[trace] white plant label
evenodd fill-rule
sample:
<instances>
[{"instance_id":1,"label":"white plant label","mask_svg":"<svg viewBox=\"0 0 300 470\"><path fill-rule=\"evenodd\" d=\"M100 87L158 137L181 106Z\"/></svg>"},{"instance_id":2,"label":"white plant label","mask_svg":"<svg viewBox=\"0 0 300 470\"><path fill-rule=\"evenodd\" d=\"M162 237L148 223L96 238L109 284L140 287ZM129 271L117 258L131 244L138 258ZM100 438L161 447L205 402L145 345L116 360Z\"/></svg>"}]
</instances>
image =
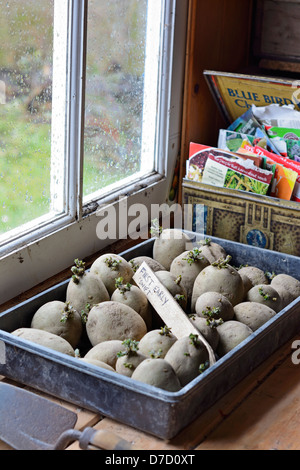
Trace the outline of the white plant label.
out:
<instances>
[{"instance_id":1,"label":"white plant label","mask_svg":"<svg viewBox=\"0 0 300 470\"><path fill-rule=\"evenodd\" d=\"M147 264L144 261L133 277L134 280L140 289L144 292L148 299L148 300L162 319L167 327L171 329L173 334L179 339L193 334L198 336L208 350L210 363L211 365L216 362L214 353L211 347L195 326L191 322L183 310L175 299L159 280L155 274Z\"/></svg>"}]
</instances>

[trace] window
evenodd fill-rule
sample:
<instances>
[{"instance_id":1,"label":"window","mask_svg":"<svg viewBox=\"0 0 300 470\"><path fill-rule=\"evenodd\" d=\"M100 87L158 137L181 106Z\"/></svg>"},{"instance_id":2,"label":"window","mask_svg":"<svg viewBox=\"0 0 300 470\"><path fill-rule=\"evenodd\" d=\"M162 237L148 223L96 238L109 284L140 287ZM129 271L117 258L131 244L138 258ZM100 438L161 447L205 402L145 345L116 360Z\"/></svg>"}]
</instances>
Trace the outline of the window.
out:
<instances>
[{"instance_id":1,"label":"window","mask_svg":"<svg viewBox=\"0 0 300 470\"><path fill-rule=\"evenodd\" d=\"M0 304L71 265L75 258L85 258L113 241L98 239L97 234L98 215L109 205L115 205L118 214L120 198L126 199L126 208L142 201L150 208L151 204L162 204L167 198L170 180L180 148L181 112L184 71L187 0L52 0L30 1L12 0L0 1L1 12L0 21L1 48L0 55L0 271L6 273L0 287Z\"/></svg>"}]
</instances>

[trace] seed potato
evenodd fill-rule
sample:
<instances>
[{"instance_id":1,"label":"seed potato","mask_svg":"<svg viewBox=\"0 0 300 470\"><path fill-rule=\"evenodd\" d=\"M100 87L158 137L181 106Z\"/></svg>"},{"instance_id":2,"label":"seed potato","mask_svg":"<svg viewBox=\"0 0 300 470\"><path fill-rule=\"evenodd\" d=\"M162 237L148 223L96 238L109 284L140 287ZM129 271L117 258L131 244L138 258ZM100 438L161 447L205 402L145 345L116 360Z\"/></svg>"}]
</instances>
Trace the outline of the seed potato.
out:
<instances>
[{"instance_id":1,"label":"seed potato","mask_svg":"<svg viewBox=\"0 0 300 470\"><path fill-rule=\"evenodd\" d=\"M59 301L50 301L40 307L33 316L31 324L31 328L41 330L47 331L66 340L74 349L77 346L82 335L83 327L80 314L67 302L66 303Z\"/></svg>"},{"instance_id":2,"label":"seed potato","mask_svg":"<svg viewBox=\"0 0 300 470\"><path fill-rule=\"evenodd\" d=\"M110 301L108 302L104 302L93 307L89 313L86 328L87 334L92 346L105 341L114 340L119 340L123 341L129 338L138 341L147 333L147 328L145 322L137 312L130 307L119 302Z\"/></svg>"},{"instance_id":3,"label":"seed potato","mask_svg":"<svg viewBox=\"0 0 300 470\"><path fill-rule=\"evenodd\" d=\"M235 320L248 326L253 331L255 331L276 315L276 312L266 305L261 303L253 302L244 302L234 307L235 316Z\"/></svg>"},{"instance_id":4,"label":"seed potato","mask_svg":"<svg viewBox=\"0 0 300 470\"><path fill-rule=\"evenodd\" d=\"M125 284L124 285L122 277L115 283L118 287L114 292L111 297L111 301L115 301L121 303L130 307L133 309L142 317L146 324L148 331L152 325L152 311L147 297L143 291L138 287L129 283Z\"/></svg>"},{"instance_id":5,"label":"seed potato","mask_svg":"<svg viewBox=\"0 0 300 470\"><path fill-rule=\"evenodd\" d=\"M11 333L16 336L28 341L38 344L42 346L56 351L69 356L75 357L75 352L71 345L67 341L61 337L43 330L31 328L20 328Z\"/></svg>"},{"instance_id":6,"label":"seed potato","mask_svg":"<svg viewBox=\"0 0 300 470\"><path fill-rule=\"evenodd\" d=\"M93 273L85 271L85 264L81 261L75 259L75 265L72 269L73 275L67 287L66 300L76 309L79 314L84 311L87 305L92 306L99 303L110 300L110 297L104 284L100 277Z\"/></svg>"},{"instance_id":7,"label":"seed potato","mask_svg":"<svg viewBox=\"0 0 300 470\"><path fill-rule=\"evenodd\" d=\"M241 268L238 271L243 280L245 287L247 291L249 290L256 285L267 284L265 285L269 284L269 281L264 271L254 266L245 266Z\"/></svg>"},{"instance_id":8,"label":"seed potato","mask_svg":"<svg viewBox=\"0 0 300 470\"><path fill-rule=\"evenodd\" d=\"M210 265L208 260L202 253L202 251L197 248L192 249L194 250L185 251L174 259L171 264L170 269L170 273L177 278L181 275L181 284L185 289L189 300L192 296L193 287L195 280L199 273L205 268Z\"/></svg>"},{"instance_id":9,"label":"seed potato","mask_svg":"<svg viewBox=\"0 0 300 470\"><path fill-rule=\"evenodd\" d=\"M174 298L176 298L179 304L184 311L187 307L187 293L185 288L181 282L181 278L175 276L168 271L159 271L155 273L155 274L158 279L170 293Z\"/></svg>"},{"instance_id":10,"label":"seed potato","mask_svg":"<svg viewBox=\"0 0 300 470\"><path fill-rule=\"evenodd\" d=\"M182 387L186 385L200 374L200 366L209 360L208 352L206 348L196 335L189 335L191 336L178 339L166 354L165 359L172 367L180 381Z\"/></svg>"},{"instance_id":11,"label":"seed potato","mask_svg":"<svg viewBox=\"0 0 300 470\"><path fill-rule=\"evenodd\" d=\"M206 257L211 264L219 260L220 259L224 259L227 257L227 253L225 249L219 244L215 242L212 242L211 239L207 239L199 243L199 248L204 256Z\"/></svg>"},{"instance_id":12,"label":"seed potato","mask_svg":"<svg viewBox=\"0 0 300 470\"><path fill-rule=\"evenodd\" d=\"M261 284L262 285L257 285L248 291L245 301L250 302L255 302L260 303L272 309L277 313L281 311L282 307L282 303L281 298L277 291L271 285L267 285Z\"/></svg>"},{"instance_id":13,"label":"seed potato","mask_svg":"<svg viewBox=\"0 0 300 470\"><path fill-rule=\"evenodd\" d=\"M136 368L131 377L133 379L158 388L171 392L176 392L181 389L181 385L177 376L172 367L166 360L162 359L154 359L150 358L141 362L141 364Z\"/></svg>"},{"instance_id":14,"label":"seed potato","mask_svg":"<svg viewBox=\"0 0 300 470\"><path fill-rule=\"evenodd\" d=\"M110 341L105 341L96 345L89 350L84 357L84 359L89 360L94 360L106 363L106 364L115 369L117 359L117 355L122 349L124 343L120 340L108 340Z\"/></svg>"},{"instance_id":15,"label":"seed potato","mask_svg":"<svg viewBox=\"0 0 300 470\"><path fill-rule=\"evenodd\" d=\"M234 310L232 305L228 298L221 294L217 292L205 292L197 298L195 309L197 315L203 318L208 319L221 319L224 321L228 321L234 319Z\"/></svg>"},{"instance_id":16,"label":"seed potato","mask_svg":"<svg viewBox=\"0 0 300 470\"><path fill-rule=\"evenodd\" d=\"M119 374L124 375L128 377L131 377L134 371L141 362L147 358L139 351L139 342L129 339L122 342L122 350L117 354L118 358L116 362L116 370Z\"/></svg>"},{"instance_id":17,"label":"seed potato","mask_svg":"<svg viewBox=\"0 0 300 470\"><path fill-rule=\"evenodd\" d=\"M217 349L217 353L219 357L223 357L246 339L252 334L253 334L253 330L243 323L239 322L235 320L230 320L232 321L225 322L221 325L217 327L219 335L219 343Z\"/></svg>"},{"instance_id":18,"label":"seed potato","mask_svg":"<svg viewBox=\"0 0 300 470\"><path fill-rule=\"evenodd\" d=\"M283 300L284 307L295 300L300 296L300 281L293 277L289 275L285 274L279 274L273 278L271 282L271 286L280 294Z\"/></svg>"},{"instance_id":19,"label":"seed potato","mask_svg":"<svg viewBox=\"0 0 300 470\"><path fill-rule=\"evenodd\" d=\"M146 256L141 256L133 258L129 261L135 273L139 268L143 262L146 262L152 271L155 272L165 270L164 266L157 261L150 257Z\"/></svg>"},{"instance_id":20,"label":"seed potato","mask_svg":"<svg viewBox=\"0 0 300 470\"><path fill-rule=\"evenodd\" d=\"M207 320L196 315L191 315L190 319L193 324L207 341L210 345L214 352L215 351L216 351L219 341L219 334L217 328L213 326L209 326L207 323Z\"/></svg>"},{"instance_id":21,"label":"seed potato","mask_svg":"<svg viewBox=\"0 0 300 470\"><path fill-rule=\"evenodd\" d=\"M226 260L221 260L209 266L201 271L194 282L191 306L192 311L195 311L196 302L198 298L201 295L207 292L217 292L222 294L230 301L233 306L243 301L244 299L244 288L242 279L237 270L228 264L229 258Z\"/></svg>"},{"instance_id":22,"label":"seed potato","mask_svg":"<svg viewBox=\"0 0 300 470\"><path fill-rule=\"evenodd\" d=\"M182 253L187 250L192 249L192 243L189 237L182 230L178 229L164 229L160 234L159 238L156 238L153 247L153 259L163 265L166 270L170 270L170 267L173 260Z\"/></svg>"},{"instance_id":23,"label":"seed potato","mask_svg":"<svg viewBox=\"0 0 300 470\"><path fill-rule=\"evenodd\" d=\"M100 277L106 288L110 296L112 295L115 290L115 285L116 279L122 277L125 283L130 282L134 274L133 269L129 262L119 255L113 254L105 254L107 255L102 255L97 259L94 262L91 267L90 271Z\"/></svg>"},{"instance_id":24,"label":"seed potato","mask_svg":"<svg viewBox=\"0 0 300 470\"><path fill-rule=\"evenodd\" d=\"M170 329L165 326L161 328L150 331L140 340L139 345L139 349L141 353L148 357L161 358L163 359L168 351L171 347L177 340L177 339L172 333Z\"/></svg>"}]
</instances>

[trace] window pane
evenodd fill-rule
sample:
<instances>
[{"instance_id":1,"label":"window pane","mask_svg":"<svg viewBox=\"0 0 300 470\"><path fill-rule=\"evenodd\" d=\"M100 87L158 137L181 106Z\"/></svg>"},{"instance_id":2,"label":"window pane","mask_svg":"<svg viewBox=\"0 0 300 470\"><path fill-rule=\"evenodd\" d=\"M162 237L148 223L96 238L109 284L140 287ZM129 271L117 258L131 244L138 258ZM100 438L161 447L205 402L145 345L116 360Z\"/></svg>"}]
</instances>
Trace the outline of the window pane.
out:
<instances>
[{"instance_id":1,"label":"window pane","mask_svg":"<svg viewBox=\"0 0 300 470\"><path fill-rule=\"evenodd\" d=\"M38 2L34 0L0 0L0 86L0 235L51 212L55 206L54 200L56 196L51 178L56 177L51 152L51 128L53 97L53 52L54 0L43 0ZM66 98L63 94L61 101ZM60 0L61 4L66 2Z\"/></svg>"},{"instance_id":2,"label":"window pane","mask_svg":"<svg viewBox=\"0 0 300 470\"><path fill-rule=\"evenodd\" d=\"M146 155L143 149L143 137L145 101L146 38L149 25L149 18L148 3L160 5L161 1L153 0L94 0L90 0L88 6L88 43L85 122L85 146L83 195L87 196L127 177L152 171L154 167L154 154ZM160 7L156 12L156 22L160 24ZM157 78L154 68L152 80L156 84ZM155 51L155 42L152 46Z\"/></svg>"}]
</instances>

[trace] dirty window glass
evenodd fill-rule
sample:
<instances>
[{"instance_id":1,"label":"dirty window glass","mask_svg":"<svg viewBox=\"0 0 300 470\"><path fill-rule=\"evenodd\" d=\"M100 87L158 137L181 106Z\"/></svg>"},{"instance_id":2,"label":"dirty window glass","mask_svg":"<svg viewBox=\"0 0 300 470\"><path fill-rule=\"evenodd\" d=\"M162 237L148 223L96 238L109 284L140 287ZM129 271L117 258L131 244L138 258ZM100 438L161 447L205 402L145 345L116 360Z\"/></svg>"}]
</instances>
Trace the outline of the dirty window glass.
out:
<instances>
[{"instance_id":1,"label":"dirty window glass","mask_svg":"<svg viewBox=\"0 0 300 470\"><path fill-rule=\"evenodd\" d=\"M144 89L148 4L147 0L90 0L88 4L87 70L86 83L84 170L83 195L87 196L125 178L153 169L153 156L143 161L142 148L143 115L144 103ZM153 80L157 79L154 73Z\"/></svg>"},{"instance_id":2,"label":"dirty window glass","mask_svg":"<svg viewBox=\"0 0 300 470\"><path fill-rule=\"evenodd\" d=\"M0 190L0 234L28 222L49 212L51 203L50 192L50 171L51 123L52 105L51 101L52 73L53 19L54 1L16 0L0 1Z\"/></svg>"}]
</instances>

